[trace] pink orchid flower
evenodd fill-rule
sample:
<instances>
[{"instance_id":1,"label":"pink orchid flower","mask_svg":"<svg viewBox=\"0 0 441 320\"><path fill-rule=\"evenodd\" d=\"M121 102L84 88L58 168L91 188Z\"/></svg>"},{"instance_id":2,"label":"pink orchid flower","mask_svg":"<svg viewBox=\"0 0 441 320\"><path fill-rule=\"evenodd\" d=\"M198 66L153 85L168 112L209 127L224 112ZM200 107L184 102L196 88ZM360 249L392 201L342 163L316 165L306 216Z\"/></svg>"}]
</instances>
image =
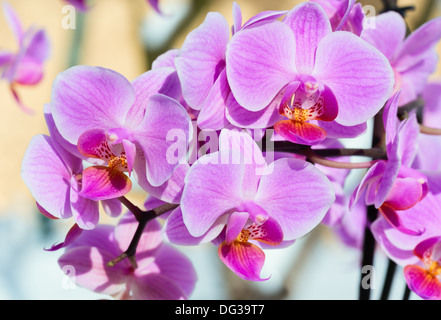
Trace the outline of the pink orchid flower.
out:
<instances>
[{"instance_id":1,"label":"pink orchid flower","mask_svg":"<svg viewBox=\"0 0 441 320\"><path fill-rule=\"evenodd\" d=\"M196 273L189 259L170 245L163 243L161 236L161 225L156 219L148 223L141 237L136 256L137 268L134 268L127 258L111 267L106 264L116 257L127 248L137 227L138 223L132 214L128 213L123 216L117 226L105 225L98 225L93 231L84 231L65 247L65 251L58 261L61 268L68 266L75 269L69 275L76 284L89 290L99 293L109 295L117 299L146 300L170 300L187 299L191 294L194 288L196 280Z\"/></svg>"},{"instance_id":2,"label":"pink orchid flower","mask_svg":"<svg viewBox=\"0 0 441 320\"><path fill-rule=\"evenodd\" d=\"M57 138L59 134L46 104L45 114L50 136L38 135L32 139L25 153L22 163L21 175L26 185L35 199L40 212L50 219L68 219L73 217L77 225L83 229L93 229L99 221L99 203L85 196L83 189L83 184L88 184L87 177L84 173L82 159L75 156L58 143ZM121 203L116 199L102 199L101 203L106 213L114 217L118 216L121 212ZM124 194L125 190L110 184L107 191L115 195Z\"/></svg>"},{"instance_id":3,"label":"pink orchid flower","mask_svg":"<svg viewBox=\"0 0 441 320\"><path fill-rule=\"evenodd\" d=\"M426 196L428 191L427 177L417 170L410 168L413 162L416 154L417 138L419 134L419 129L415 113L412 113L407 120L399 122L397 115L397 111L400 92L397 92L388 102L385 107L383 115L383 121L386 132L386 138L387 160L380 160L376 163L368 170L360 183L354 191L350 200L350 207L365 193L365 201L367 205L374 205L385 218L395 227L403 232L417 235L423 231L412 229L412 226L405 226L402 222L401 215L404 215L406 211L414 206Z\"/></svg>"},{"instance_id":4,"label":"pink orchid flower","mask_svg":"<svg viewBox=\"0 0 441 320\"><path fill-rule=\"evenodd\" d=\"M8 81L12 93L17 103L22 110L28 113L32 113L32 110L23 103L18 94L16 88L17 85L24 85L29 86L38 84L43 77L44 69L43 71L44 63L49 56L50 50L50 44L46 32L42 29L31 28L24 30L16 14L11 6L7 2L3 2L3 11L7 22L12 31L18 43L18 51L15 53L7 51L0 51L0 78Z\"/></svg>"},{"instance_id":5,"label":"pink orchid flower","mask_svg":"<svg viewBox=\"0 0 441 320\"><path fill-rule=\"evenodd\" d=\"M414 250L414 254L420 259L424 266L418 265L405 265L404 272L405 279L410 289L424 299L429 300L441 300L441 237L438 236L427 239L419 243Z\"/></svg>"},{"instance_id":6,"label":"pink orchid flower","mask_svg":"<svg viewBox=\"0 0 441 320\"><path fill-rule=\"evenodd\" d=\"M180 207L169 216L165 228L165 234L172 243L190 245L212 241L219 246L219 257L228 267L243 279L255 281L266 280L260 276L265 258L262 248L281 247L292 243L298 238L303 236L319 224L334 201L335 197L331 182L317 169L304 161L291 158L279 159L270 164L266 164L261 152L257 145L248 134L224 129L221 133L219 143L220 151L203 156L191 167L187 174ZM237 162L221 161L228 159L229 155L245 160ZM280 185L287 192L280 192Z\"/></svg>"},{"instance_id":7,"label":"pink orchid flower","mask_svg":"<svg viewBox=\"0 0 441 320\"><path fill-rule=\"evenodd\" d=\"M375 17L376 28L372 28L363 30L361 37L374 46L384 54L390 62L395 75L395 79L394 92L401 90L399 106L403 105L416 99L423 91L429 77L436 69L438 58L436 50L436 45L441 39L441 17L435 18L425 23L406 37L406 25L405 21L401 15L395 12L386 12Z\"/></svg>"},{"instance_id":8,"label":"pink orchid flower","mask_svg":"<svg viewBox=\"0 0 441 320\"><path fill-rule=\"evenodd\" d=\"M273 118L273 122L267 122L266 126L274 125L276 132L286 140L296 143L310 145L319 143L328 137L356 136L365 130L366 121L378 113L392 93L394 80L392 68L386 58L377 49L350 32L334 32L326 12L318 4L311 2L303 2L287 13L283 22L275 21L257 26L237 33L232 39L227 49L226 62L227 78L233 94L239 105L234 110L246 109L251 112L281 113L285 120Z\"/></svg>"},{"instance_id":9,"label":"pink orchid flower","mask_svg":"<svg viewBox=\"0 0 441 320\"><path fill-rule=\"evenodd\" d=\"M59 134L59 142L78 157L86 159L97 165L83 171L83 195L97 201L121 196L121 191L130 192L131 181L125 174L134 172L138 183L147 190L163 187L180 166L185 172L185 152L180 152L176 158L170 159L168 152L170 146L180 144L182 150L186 150L191 129L189 116L183 106L172 97L180 98L181 92L175 69L170 68L160 68L146 72L131 83L125 77L114 71L99 67L77 66L63 72L55 79L51 104L51 113ZM178 135L178 142L175 136L168 136L174 132Z\"/></svg>"}]
</instances>

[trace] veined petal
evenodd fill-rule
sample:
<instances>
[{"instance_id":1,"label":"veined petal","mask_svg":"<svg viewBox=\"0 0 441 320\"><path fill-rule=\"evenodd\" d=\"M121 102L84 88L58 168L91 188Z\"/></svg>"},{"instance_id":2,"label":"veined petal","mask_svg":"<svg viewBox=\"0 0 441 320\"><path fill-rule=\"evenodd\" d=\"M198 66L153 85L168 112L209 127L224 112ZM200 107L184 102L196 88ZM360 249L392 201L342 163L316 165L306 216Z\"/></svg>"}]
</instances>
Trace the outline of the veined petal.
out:
<instances>
[{"instance_id":1,"label":"veined petal","mask_svg":"<svg viewBox=\"0 0 441 320\"><path fill-rule=\"evenodd\" d=\"M328 178L315 167L302 160L282 158L274 161L272 173L262 176L260 180L258 190L254 201L273 217L281 227L284 235L284 240L290 240L297 239L309 232L320 223L335 200L335 194L331 183ZM281 185L286 192L280 192Z\"/></svg>"},{"instance_id":2,"label":"veined petal","mask_svg":"<svg viewBox=\"0 0 441 320\"><path fill-rule=\"evenodd\" d=\"M189 232L183 220L181 208L179 206L170 214L165 223L163 229L163 235L170 243L180 245L196 245L209 242L214 240L221 233L225 226L227 219L226 215L222 216L216 220L206 233L201 236L197 237L192 236Z\"/></svg>"},{"instance_id":3,"label":"veined petal","mask_svg":"<svg viewBox=\"0 0 441 320\"><path fill-rule=\"evenodd\" d=\"M182 96L180 82L174 67L170 66L168 67L163 67L148 71L137 77L132 83L136 98L134 103L127 115L125 122L126 127L135 128L142 122L145 116L146 108L149 98L154 94L160 93L177 100Z\"/></svg>"},{"instance_id":4,"label":"veined petal","mask_svg":"<svg viewBox=\"0 0 441 320\"><path fill-rule=\"evenodd\" d=\"M260 274L264 264L265 258L264 252L257 246L248 242L242 242L236 241L229 245L224 242L219 246L218 252L219 256L223 263L240 277L243 279L253 281L262 281L267 280L270 278L261 278Z\"/></svg>"},{"instance_id":5,"label":"veined petal","mask_svg":"<svg viewBox=\"0 0 441 320\"><path fill-rule=\"evenodd\" d=\"M367 28L362 31L361 37L380 51L391 61L392 61L406 35L406 23L402 16L398 12L390 11L377 15L375 19L376 28Z\"/></svg>"},{"instance_id":6,"label":"veined petal","mask_svg":"<svg viewBox=\"0 0 441 320\"><path fill-rule=\"evenodd\" d=\"M224 128L228 123L225 113L226 107L226 102L228 97L230 93L230 89L227 81L225 69L219 74L219 76L213 85L207 97L206 101L202 107L197 119L197 123L199 128L203 130L219 130Z\"/></svg>"},{"instance_id":7,"label":"veined petal","mask_svg":"<svg viewBox=\"0 0 441 320\"><path fill-rule=\"evenodd\" d=\"M99 67L81 66L75 66L59 74L54 82L51 101L51 111L56 125L61 135L69 142L75 144L82 133L92 129L100 128L105 130L122 127L126 118L127 114L135 99L135 95L132 86L128 80L120 74L112 70Z\"/></svg>"},{"instance_id":8,"label":"veined petal","mask_svg":"<svg viewBox=\"0 0 441 320\"><path fill-rule=\"evenodd\" d=\"M143 190L144 189L149 194L163 201L170 203L180 203L184 185L184 180L187 172L190 166L186 163L180 164L173 173L171 177L165 182L161 185L156 187L151 185L147 180L145 166L146 168L144 155L137 153L135 160L134 172L136 180Z\"/></svg>"},{"instance_id":9,"label":"veined petal","mask_svg":"<svg viewBox=\"0 0 441 320\"><path fill-rule=\"evenodd\" d=\"M427 22L410 34L400 46L399 51L394 60L394 66L398 71L403 72L417 64L426 57L428 52L434 49L436 45L441 39L441 18L438 17Z\"/></svg>"},{"instance_id":10,"label":"veined petal","mask_svg":"<svg viewBox=\"0 0 441 320\"><path fill-rule=\"evenodd\" d=\"M213 85L222 69L225 67L225 54L230 32L228 24L226 20L220 13L210 12L203 23L197 28L188 34L175 60L176 69L181 80L183 97L189 105L196 110L200 110Z\"/></svg>"},{"instance_id":11,"label":"veined petal","mask_svg":"<svg viewBox=\"0 0 441 320\"><path fill-rule=\"evenodd\" d=\"M424 299L431 300L441 300L441 282L437 278L432 275L425 269L419 266L415 265L409 265L404 268L404 274L406 282L411 290L417 294Z\"/></svg>"},{"instance_id":12,"label":"veined petal","mask_svg":"<svg viewBox=\"0 0 441 320\"><path fill-rule=\"evenodd\" d=\"M39 204L42 207L53 216L64 219L71 217L72 213L70 205L70 180L73 173L69 167L67 167L50 137L43 135L37 135L31 141L26 151L22 162L21 175L26 185L29 189L32 195Z\"/></svg>"},{"instance_id":13,"label":"veined petal","mask_svg":"<svg viewBox=\"0 0 441 320\"><path fill-rule=\"evenodd\" d=\"M175 100L162 94L155 94L149 98L146 108L146 114L142 123L138 126L134 132L134 138L135 142L142 150L144 154L146 162L146 176L149 183L153 186L159 186L166 182L170 178L177 167L185 161L190 131L190 119L184 107Z\"/></svg>"},{"instance_id":14,"label":"veined petal","mask_svg":"<svg viewBox=\"0 0 441 320\"><path fill-rule=\"evenodd\" d=\"M75 221L79 227L85 230L90 230L95 228L99 221L99 202L85 198L80 195L79 192L71 188L70 195L70 202L73 216Z\"/></svg>"},{"instance_id":15,"label":"veined petal","mask_svg":"<svg viewBox=\"0 0 441 320\"><path fill-rule=\"evenodd\" d=\"M326 137L326 131L320 127L316 125L306 122L295 121L289 120L283 120L274 124L274 128L277 134L281 136L285 139L294 143L308 145L312 145L317 144L323 141Z\"/></svg>"},{"instance_id":16,"label":"veined petal","mask_svg":"<svg viewBox=\"0 0 441 320\"><path fill-rule=\"evenodd\" d=\"M319 43L316 54L315 67L312 75L320 82L328 86L332 91L338 101L339 112L335 121L344 125L357 125L365 122L376 114L382 107L391 94L394 83L394 74L389 62L383 54L360 38L349 32L334 32L323 38Z\"/></svg>"},{"instance_id":17,"label":"veined petal","mask_svg":"<svg viewBox=\"0 0 441 320\"><path fill-rule=\"evenodd\" d=\"M311 2L305 2L297 6L288 13L283 22L287 24L292 30L295 36L296 50L295 59L297 71L302 74L311 74L314 68L316 50L320 41L327 35L332 32L331 24L325 12L318 4Z\"/></svg>"},{"instance_id":18,"label":"veined petal","mask_svg":"<svg viewBox=\"0 0 441 320\"><path fill-rule=\"evenodd\" d=\"M279 107L281 98L282 98L280 94L271 102L269 106L259 111L250 111L244 108L237 102L232 93L229 94L226 104L226 117L230 123L238 127L247 128L267 128L273 126L277 122L285 119L286 118L279 113Z\"/></svg>"},{"instance_id":19,"label":"veined petal","mask_svg":"<svg viewBox=\"0 0 441 320\"><path fill-rule=\"evenodd\" d=\"M93 200L105 200L119 197L125 195L131 190L132 184L129 178L122 172L103 166L93 166L84 170L82 176L82 187L79 194L83 197Z\"/></svg>"},{"instance_id":20,"label":"veined petal","mask_svg":"<svg viewBox=\"0 0 441 320\"><path fill-rule=\"evenodd\" d=\"M242 30L233 37L228 46L227 50L226 65L228 81L235 98L241 106L251 111L257 111L261 110L271 103L277 94L283 87L294 79L296 70L295 65L295 39L291 29L286 24L276 21L251 28Z\"/></svg>"},{"instance_id":21,"label":"veined petal","mask_svg":"<svg viewBox=\"0 0 441 320\"><path fill-rule=\"evenodd\" d=\"M242 180L244 173L243 165L237 164L228 164L210 163L211 160L218 161L219 157L217 152L215 153L206 155L201 158L194 164L190 168L186 176L184 190L182 195L181 206L184 221L187 226L190 233L195 237L202 236L213 224L219 217L232 210L242 202L242 189L243 185Z\"/></svg>"}]
</instances>

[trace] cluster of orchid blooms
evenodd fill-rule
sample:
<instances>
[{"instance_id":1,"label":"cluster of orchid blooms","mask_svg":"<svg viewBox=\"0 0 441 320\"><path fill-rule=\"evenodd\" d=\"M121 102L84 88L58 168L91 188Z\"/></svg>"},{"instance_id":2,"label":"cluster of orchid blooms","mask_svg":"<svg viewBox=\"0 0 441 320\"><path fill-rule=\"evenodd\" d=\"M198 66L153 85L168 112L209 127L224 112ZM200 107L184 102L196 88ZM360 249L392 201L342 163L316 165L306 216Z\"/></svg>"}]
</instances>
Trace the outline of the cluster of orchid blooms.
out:
<instances>
[{"instance_id":1,"label":"cluster of orchid blooms","mask_svg":"<svg viewBox=\"0 0 441 320\"><path fill-rule=\"evenodd\" d=\"M31 140L22 163L22 176L43 215L52 219L73 219L73 224L64 241L47 250L64 250L58 265L75 267L75 282L88 289L120 299L184 299L190 296L195 286L196 274L191 262L173 245L197 245L210 242L217 246L220 260L241 278L253 281L267 280L261 274L265 259L264 250L289 246L322 223L334 229L348 246L361 248L365 227L371 231L377 243L391 260L403 267L405 279L410 289L424 299L441 299L441 167L438 160L440 153L441 83L427 80L436 69L437 57L435 47L441 38L441 18L432 19L408 35L404 18L396 12L390 11L368 18L355 0L310 0L295 6L292 10L262 12L243 23L240 7L233 2L233 27L220 13L209 12L201 25L188 34L181 48L168 51L154 61L150 70L131 81L115 71L96 66L75 66L59 74L54 81L51 98L43 111L50 135L38 135ZM2 77L12 84L34 84L41 79L44 61L48 55L48 39L43 31L24 31L10 7L4 4L4 10L20 46L19 54L1 53ZM376 147L364 151L382 151L370 162L351 162L339 138L357 138L367 131L367 122L373 119L384 129ZM353 193L348 196L344 190L345 181L353 168L368 169ZM149 196L141 210L126 198L135 181ZM102 211L113 217L122 215L123 205L129 209L115 226L99 224ZM374 221L367 219L367 207L374 208L380 213ZM367 27L366 19L376 19L374 27ZM83 1L68 1L85 9Z\"/></svg>"}]
</instances>

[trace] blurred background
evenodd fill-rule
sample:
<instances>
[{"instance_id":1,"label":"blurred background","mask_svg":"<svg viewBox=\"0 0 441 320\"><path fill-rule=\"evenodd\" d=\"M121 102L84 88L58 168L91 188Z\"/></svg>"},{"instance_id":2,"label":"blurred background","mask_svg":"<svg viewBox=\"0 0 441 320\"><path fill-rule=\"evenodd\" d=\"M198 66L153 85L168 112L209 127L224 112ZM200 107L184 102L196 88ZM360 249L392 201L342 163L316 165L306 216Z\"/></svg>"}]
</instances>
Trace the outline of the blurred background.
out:
<instances>
[{"instance_id":1,"label":"blurred background","mask_svg":"<svg viewBox=\"0 0 441 320\"><path fill-rule=\"evenodd\" d=\"M169 49L180 47L188 33L202 23L209 11L218 11L232 24L232 1L218 0L159 0L162 16L152 9L145 0L92 0L93 8L85 14L76 13L76 29L66 29L62 27L64 0L8 0L25 27L32 25L43 28L47 31L52 45L51 56L45 66L44 80L35 87L16 87L24 103L34 110L34 115L27 115L17 107L6 82L0 82L0 294L0 299L95 299L104 297L73 285L58 267L57 260L61 252L47 252L42 249L64 240L65 232L71 227L72 221L54 221L44 218L36 209L34 200L20 177L20 166L25 151L32 137L38 134L47 134L43 113L43 105L50 101L52 83L57 74L71 66L79 64L102 66L115 70L131 80L149 69L154 58ZM357 299L360 276L359 265L361 254L358 250L345 246L332 230L324 226L320 226L288 249L268 251L263 276L272 274L271 280L260 283L252 283L239 279L221 263L217 255L217 248L211 245L196 247L178 247L193 261L199 277L192 299ZM409 12L406 20L413 31L426 20L441 15L441 0L420 0L416 1L398 1L400 6L415 5L417 10ZM244 21L261 11L268 10L289 10L301 1L287 0L270 1L264 0L235 0L241 7ZM372 298L377 299L380 294L387 263L385 256L377 249L374 264L374 288ZM16 50L16 43L3 15L0 15L0 49ZM401 299L405 286L401 268L397 268L390 299ZM128 197L140 206L144 203L145 193L135 188ZM368 147L370 143L369 132L358 140L344 142L356 147ZM359 1L364 5L373 5L378 13L382 10L381 1ZM102 215L102 223L117 222ZM437 71L432 77L441 77L441 63ZM413 293L410 299L419 299ZM358 177L363 172L353 172Z\"/></svg>"}]
</instances>

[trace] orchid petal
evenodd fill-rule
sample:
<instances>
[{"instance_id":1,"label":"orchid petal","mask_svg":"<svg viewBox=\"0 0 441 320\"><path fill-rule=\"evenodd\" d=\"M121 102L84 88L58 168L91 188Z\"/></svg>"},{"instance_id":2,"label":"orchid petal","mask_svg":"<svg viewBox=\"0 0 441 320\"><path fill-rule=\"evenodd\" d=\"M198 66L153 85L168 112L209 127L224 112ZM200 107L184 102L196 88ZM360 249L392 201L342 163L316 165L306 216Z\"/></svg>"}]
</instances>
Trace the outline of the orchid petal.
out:
<instances>
[{"instance_id":1,"label":"orchid petal","mask_svg":"<svg viewBox=\"0 0 441 320\"><path fill-rule=\"evenodd\" d=\"M4 15L9 26L13 32L14 35L18 43L21 44L23 37L24 31L19 19L16 13L12 7L8 2L4 1L2 4Z\"/></svg>"},{"instance_id":2,"label":"orchid petal","mask_svg":"<svg viewBox=\"0 0 441 320\"><path fill-rule=\"evenodd\" d=\"M93 129L83 133L79 136L77 146L82 155L87 157L98 158L108 161L114 155L108 146L106 132L102 129Z\"/></svg>"},{"instance_id":3,"label":"orchid petal","mask_svg":"<svg viewBox=\"0 0 441 320\"><path fill-rule=\"evenodd\" d=\"M101 204L105 213L111 217L117 217L121 214L122 210L122 205L120 201L116 199L110 199L106 200L103 200L102 199Z\"/></svg>"},{"instance_id":4,"label":"orchid petal","mask_svg":"<svg viewBox=\"0 0 441 320\"><path fill-rule=\"evenodd\" d=\"M178 55L175 60L176 69L182 84L182 89L183 97L192 109L200 110L220 72L225 67L225 54L229 37L229 27L227 22L223 16L219 13L210 12L203 23L197 28L189 33L182 46Z\"/></svg>"},{"instance_id":5,"label":"orchid petal","mask_svg":"<svg viewBox=\"0 0 441 320\"><path fill-rule=\"evenodd\" d=\"M240 6L234 1L233 2L233 20L232 33L233 35L239 31L242 27L242 14Z\"/></svg>"},{"instance_id":6,"label":"orchid petal","mask_svg":"<svg viewBox=\"0 0 441 320\"><path fill-rule=\"evenodd\" d=\"M438 237L432 237L425 240L421 242L416 246L414 250L414 254L420 258L424 263L429 262L433 261L432 260L436 261L433 256L433 250L441 240L441 237L437 236ZM426 261L427 259L431 261Z\"/></svg>"},{"instance_id":7,"label":"orchid petal","mask_svg":"<svg viewBox=\"0 0 441 320\"><path fill-rule=\"evenodd\" d=\"M351 210L353 206L359 199L368 186L372 185L373 183L377 184L379 180L384 173L386 169L386 161L381 160L376 163L370 168L368 170L365 174L360 182L353 192L350 199L349 204L349 209Z\"/></svg>"},{"instance_id":8,"label":"orchid petal","mask_svg":"<svg viewBox=\"0 0 441 320\"><path fill-rule=\"evenodd\" d=\"M150 269L153 271L153 275L158 276L157 271L159 268L160 275L165 277L172 281L179 289L185 293L184 298L188 297L192 292L194 288L197 279L197 275L191 261L182 253L178 250L169 245L164 244L155 256L154 267ZM164 289L168 289L165 291L167 299L175 299L179 297L173 291L175 290L168 290L170 287L161 285ZM139 277L150 268L146 268L136 271L137 276ZM155 291L148 287L147 292L153 292ZM152 278L152 282L150 285L157 280ZM141 259L140 263L142 263Z\"/></svg>"},{"instance_id":9,"label":"orchid petal","mask_svg":"<svg viewBox=\"0 0 441 320\"><path fill-rule=\"evenodd\" d=\"M181 205L184 221L192 235L196 237L202 236L218 218L232 209L241 204L242 185L241 178L244 174L244 166L239 164L223 165L209 163L210 159L218 159L218 153L212 153L204 156L191 166L186 176L184 190L182 196ZM201 160L206 160L207 163L200 163ZM204 197L200 196L204 193Z\"/></svg>"},{"instance_id":10,"label":"orchid petal","mask_svg":"<svg viewBox=\"0 0 441 320\"><path fill-rule=\"evenodd\" d=\"M108 167L100 166L93 166L84 170L82 176L82 187L79 194L83 197L93 200L105 200L120 197L126 194L131 190L132 184L129 178L124 173Z\"/></svg>"},{"instance_id":11,"label":"orchid petal","mask_svg":"<svg viewBox=\"0 0 441 320\"><path fill-rule=\"evenodd\" d=\"M308 145L312 145L317 144L323 141L326 137L326 131L320 127L316 125L306 122L295 121L289 120L283 120L274 124L274 129L278 135L291 142L299 144Z\"/></svg>"},{"instance_id":12,"label":"orchid petal","mask_svg":"<svg viewBox=\"0 0 441 320\"><path fill-rule=\"evenodd\" d=\"M408 235L417 236L421 235L424 231L425 230L415 230L405 226L403 223L399 213L397 212L392 208L387 205L382 205L378 210L389 223L395 228L401 232Z\"/></svg>"},{"instance_id":13,"label":"orchid petal","mask_svg":"<svg viewBox=\"0 0 441 320\"><path fill-rule=\"evenodd\" d=\"M75 144L82 133L92 129L100 128L105 130L109 129L122 127L127 114L135 99L134 91L129 81L120 74L111 70L99 67L79 66L75 66L59 74L55 80L53 86L51 105L51 111L56 125L62 136L70 143Z\"/></svg>"},{"instance_id":14,"label":"orchid petal","mask_svg":"<svg viewBox=\"0 0 441 320\"><path fill-rule=\"evenodd\" d=\"M220 74L210 91L207 97L206 102L201 109L201 111L198 116L197 121L198 127L204 130L210 129L213 130L219 130L225 127L229 123L225 115L226 103L230 90L226 76L225 68Z\"/></svg>"},{"instance_id":15,"label":"orchid petal","mask_svg":"<svg viewBox=\"0 0 441 320\"><path fill-rule=\"evenodd\" d=\"M47 249L43 249L46 251L56 251L70 245L82 232L84 230L81 228L76 224L74 224L69 230L67 234L66 235L64 242L54 245L51 248Z\"/></svg>"},{"instance_id":16,"label":"orchid petal","mask_svg":"<svg viewBox=\"0 0 441 320\"><path fill-rule=\"evenodd\" d=\"M375 28L366 28L362 31L361 38L365 40L376 48L386 56L391 61L405 38L406 32L406 23L402 16L398 12L390 11L377 15L375 18Z\"/></svg>"},{"instance_id":17,"label":"orchid petal","mask_svg":"<svg viewBox=\"0 0 441 320\"><path fill-rule=\"evenodd\" d=\"M175 68L174 61L175 58L179 52L179 49L172 49L168 50L164 53L160 54L152 63L152 70L155 69L162 68L166 67Z\"/></svg>"},{"instance_id":18,"label":"orchid petal","mask_svg":"<svg viewBox=\"0 0 441 320\"><path fill-rule=\"evenodd\" d=\"M305 2L297 6L288 13L283 22L287 24L292 30L295 36L296 50L295 62L297 70L300 74L311 74L314 68L315 60L315 54L319 43L324 37L332 32L330 21L323 9L319 5L312 2Z\"/></svg>"},{"instance_id":19,"label":"orchid petal","mask_svg":"<svg viewBox=\"0 0 441 320\"><path fill-rule=\"evenodd\" d=\"M86 2L88 0L65 0L68 2L73 5L76 9L81 11L84 12L88 10L89 8Z\"/></svg>"},{"instance_id":20,"label":"orchid petal","mask_svg":"<svg viewBox=\"0 0 441 320\"><path fill-rule=\"evenodd\" d=\"M58 153L56 148L50 137L43 135L37 135L31 141L26 151L22 162L21 175L26 185L29 189L32 195L43 208L53 216L64 219L71 217L72 213L69 200L70 196L70 181L72 173Z\"/></svg>"},{"instance_id":21,"label":"orchid petal","mask_svg":"<svg viewBox=\"0 0 441 320\"><path fill-rule=\"evenodd\" d=\"M396 210L405 210L413 207L416 203L420 201L423 195L423 190L422 185L419 181L412 178L399 178L395 180L392 190L388 194L386 199L384 203L390 207Z\"/></svg>"},{"instance_id":22,"label":"orchid petal","mask_svg":"<svg viewBox=\"0 0 441 320\"><path fill-rule=\"evenodd\" d=\"M161 11L159 7L159 0L148 0L149 3L152 7L157 13L161 14Z\"/></svg>"},{"instance_id":23,"label":"orchid petal","mask_svg":"<svg viewBox=\"0 0 441 320\"><path fill-rule=\"evenodd\" d=\"M243 24L242 29L248 28L259 25L262 23L266 22L270 22L278 19L287 13L289 11L264 11L257 14L251 18Z\"/></svg>"},{"instance_id":24,"label":"orchid petal","mask_svg":"<svg viewBox=\"0 0 441 320\"><path fill-rule=\"evenodd\" d=\"M427 56L427 53L435 48L436 44L441 40L441 18L438 17L427 22L409 35L401 45L398 53L394 60L394 66L399 72L403 72L418 63Z\"/></svg>"},{"instance_id":25,"label":"orchid petal","mask_svg":"<svg viewBox=\"0 0 441 320\"><path fill-rule=\"evenodd\" d=\"M136 152L136 145L130 141L126 139L123 139L122 143L123 143L124 150L126 159L127 159L128 172L130 176L130 174L133 168L135 162Z\"/></svg>"},{"instance_id":26,"label":"orchid petal","mask_svg":"<svg viewBox=\"0 0 441 320\"><path fill-rule=\"evenodd\" d=\"M264 223L258 226L256 225L252 225L245 230L250 231L250 239L254 239L266 244L273 246L280 244L283 240L283 232L281 227L275 219L269 217Z\"/></svg>"},{"instance_id":27,"label":"orchid petal","mask_svg":"<svg viewBox=\"0 0 441 320\"><path fill-rule=\"evenodd\" d=\"M50 51L50 42L47 33L42 29L32 34L32 38L30 39L28 44L24 53L24 58L31 59L37 63L41 64L49 57Z\"/></svg>"},{"instance_id":28,"label":"orchid petal","mask_svg":"<svg viewBox=\"0 0 441 320\"><path fill-rule=\"evenodd\" d=\"M240 105L251 111L259 111L266 107L283 87L294 79L296 70L295 63L295 40L291 29L286 24L276 21L264 25L242 30L232 38L227 49L227 62L226 66L228 81L235 98Z\"/></svg>"},{"instance_id":29,"label":"orchid petal","mask_svg":"<svg viewBox=\"0 0 441 320\"><path fill-rule=\"evenodd\" d=\"M427 271L427 270L419 266L415 265L409 265L404 268L404 273L405 279L410 289L424 299L431 300L441 300L441 282Z\"/></svg>"},{"instance_id":30,"label":"orchid petal","mask_svg":"<svg viewBox=\"0 0 441 320\"><path fill-rule=\"evenodd\" d=\"M64 270L70 270L69 268L75 267L75 272L68 273L78 285L84 288L97 292L110 295L118 293L125 288L125 276L122 271L124 267L129 267L129 261L123 261L112 267L107 266L107 262L115 258L118 253L101 249L102 248L92 247L89 245L74 248L66 251L58 260L59 266Z\"/></svg>"},{"instance_id":31,"label":"orchid petal","mask_svg":"<svg viewBox=\"0 0 441 320\"><path fill-rule=\"evenodd\" d=\"M244 128L267 128L273 126L277 122L286 118L279 113L278 107L280 104L281 95L277 95L275 99L271 102L269 106L259 111L250 111L240 106L234 97L232 93L227 97L226 108L226 117L230 123L236 126Z\"/></svg>"},{"instance_id":32,"label":"orchid petal","mask_svg":"<svg viewBox=\"0 0 441 320\"><path fill-rule=\"evenodd\" d=\"M196 245L209 242L213 240L218 237L221 232L224 228L227 220L227 216L223 216L216 220L206 233L201 236L197 237L192 236L189 232L183 220L181 208L179 207L173 211L167 219L163 228L164 232L163 236L171 243L179 245Z\"/></svg>"},{"instance_id":33,"label":"orchid petal","mask_svg":"<svg viewBox=\"0 0 441 320\"><path fill-rule=\"evenodd\" d=\"M77 223L79 227L86 230L90 230L95 228L99 221L99 205L97 201L92 200L85 198L77 191L73 188L71 188L70 195L70 199L69 199L72 211L72 214L76 223Z\"/></svg>"},{"instance_id":34,"label":"orchid petal","mask_svg":"<svg viewBox=\"0 0 441 320\"><path fill-rule=\"evenodd\" d=\"M383 55L370 45L353 34L348 32L335 32L328 35L320 41L316 54L315 67L312 75L321 83L326 84L331 90L338 101L339 113L335 121L344 125L357 125L365 122L380 110L392 92L394 81L394 74L389 62Z\"/></svg>"},{"instance_id":35,"label":"orchid petal","mask_svg":"<svg viewBox=\"0 0 441 320\"><path fill-rule=\"evenodd\" d=\"M145 160L143 155L137 154L135 161L134 171L136 178L136 180L141 187L143 189L151 195L163 201L170 203L179 203L182 195L184 184L184 179L189 168L189 165L186 163L179 165L168 180L161 185L157 187L152 186L146 179L145 166Z\"/></svg>"},{"instance_id":36,"label":"orchid petal","mask_svg":"<svg viewBox=\"0 0 441 320\"><path fill-rule=\"evenodd\" d=\"M218 252L219 256L223 263L240 277L246 280L255 281L262 281L270 279L268 278L261 278L260 274L264 264L265 256L264 252L257 246L248 242L240 242L236 241L229 245L224 242L219 246Z\"/></svg>"},{"instance_id":37,"label":"orchid petal","mask_svg":"<svg viewBox=\"0 0 441 320\"><path fill-rule=\"evenodd\" d=\"M262 176L259 182L259 186L255 199L256 204L260 206L274 218L281 227L284 235L284 240L291 240L296 239L311 231L314 227L320 223L331 206L335 199L334 190L331 183L328 178L313 166L301 160L284 158L276 160L273 164L273 169L272 173ZM280 192L280 185L288 192Z\"/></svg>"},{"instance_id":38,"label":"orchid petal","mask_svg":"<svg viewBox=\"0 0 441 320\"><path fill-rule=\"evenodd\" d=\"M190 131L190 119L186 111L183 106L173 99L161 94L155 94L149 98L146 108L146 115L142 123L134 131L135 141L140 147L144 153L146 164L146 174L148 182L153 186L159 186L166 182L172 175L175 169L185 160ZM177 150L178 154L170 154L172 149L173 152ZM177 139L177 141L172 141L172 139ZM176 149L171 148L176 147Z\"/></svg>"},{"instance_id":39,"label":"orchid petal","mask_svg":"<svg viewBox=\"0 0 441 320\"><path fill-rule=\"evenodd\" d=\"M134 103L127 115L125 122L126 127L132 128L136 128L144 119L149 98L154 94L163 94L177 100L182 96L180 82L174 67L167 67L165 68L159 68L145 72L145 73L137 77L132 83L136 98Z\"/></svg>"},{"instance_id":40,"label":"orchid petal","mask_svg":"<svg viewBox=\"0 0 441 320\"><path fill-rule=\"evenodd\" d=\"M249 216L248 212L234 212L229 216L226 229L226 237L225 241L227 245L231 245L236 239L238 237L248 220Z\"/></svg>"}]
</instances>

